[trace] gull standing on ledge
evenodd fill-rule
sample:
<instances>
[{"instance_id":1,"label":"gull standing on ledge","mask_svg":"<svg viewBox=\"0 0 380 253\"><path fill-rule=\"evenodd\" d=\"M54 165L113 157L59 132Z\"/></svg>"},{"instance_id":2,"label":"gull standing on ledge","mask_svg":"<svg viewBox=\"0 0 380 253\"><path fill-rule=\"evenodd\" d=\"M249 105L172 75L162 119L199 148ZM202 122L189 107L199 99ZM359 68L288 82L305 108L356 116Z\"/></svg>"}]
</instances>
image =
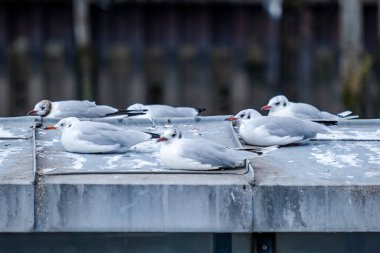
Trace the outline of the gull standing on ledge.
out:
<instances>
[{"instance_id":1,"label":"gull standing on ledge","mask_svg":"<svg viewBox=\"0 0 380 253\"><path fill-rule=\"evenodd\" d=\"M335 115L328 112L322 111L311 105L304 103L294 103L289 101L286 97L282 95L278 95L269 100L269 103L261 108L261 110L269 110L269 116L285 116L292 117L300 119L315 120L332 120L349 119L356 118L359 117L355 115L351 116L352 112L350 111L346 111Z\"/></svg>"},{"instance_id":2,"label":"gull standing on ledge","mask_svg":"<svg viewBox=\"0 0 380 253\"><path fill-rule=\"evenodd\" d=\"M64 118L68 117L89 118L97 118L122 114L130 116L138 114L138 115L145 114L141 111L136 113L132 111L124 110L119 110L115 108L109 106L103 105L95 105L97 103L86 100L74 100L58 101L54 102L47 100L42 100L35 105L34 109L26 114L28 115L45 117L50 118Z\"/></svg>"},{"instance_id":3,"label":"gull standing on ledge","mask_svg":"<svg viewBox=\"0 0 380 253\"><path fill-rule=\"evenodd\" d=\"M56 125L46 127L47 130L58 129L62 131L61 142L65 150L69 152L80 153L123 153L129 151L131 146L148 140L154 137L156 138L160 137L156 134L142 132L134 130L129 130L106 123L101 122L81 121L78 118L72 117L61 119Z\"/></svg>"},{"instance_id":4,"label":"gull standing on ledge","mask_svg":"<svg viewBox=\"0 0 380 253\"><path fill-rule=\"evenodd\" d=\"M240 112L235 116L225 119L229 121L240 121L239 133L244 141L249 145L260 146L269 146L286 145L294 143L301 143L315 137L319 133L329 133L330 129L323 125L310 121L306 121L290 117L268 116L262 116L260 113L253 109L247 109Z\"/></svg>"},{"instance_id":5,"label":"gull standing on ledge","mask_svg":"<svg viewBox=\"0 0 380 253\"><path fill-rule=\"evenodd\" d=\"M217 143L204 139L196 139L184 138L179 130L175 128L168 128L156 142L162 142L159 155L162 164L169 169L206 170L211 170L221 168L233 168L243 165L245 160L256 156L254 153L229 149Z\"/></svg>"}]
</instances>

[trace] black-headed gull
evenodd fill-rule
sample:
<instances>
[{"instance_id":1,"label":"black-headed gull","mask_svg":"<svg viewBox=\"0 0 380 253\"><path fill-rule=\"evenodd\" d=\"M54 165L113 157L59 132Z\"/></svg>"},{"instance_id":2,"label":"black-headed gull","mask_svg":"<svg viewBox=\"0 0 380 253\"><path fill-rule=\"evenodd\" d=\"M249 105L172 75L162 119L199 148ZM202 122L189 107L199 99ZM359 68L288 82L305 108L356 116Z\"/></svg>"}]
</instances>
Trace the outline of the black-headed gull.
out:
<instances>
[{"instance_id":1,"label":"black-headed gull","mask_svg":"<svg viewBox=\"0 0 380 253\"><path fill-rule=\"evenodd\" d=\"M61 142L65 150L69 152L80 153L121 153L129 151L131 146L148 140L154 137L160 137L155 134L142 132L134 130L129 130L106 123L89 121L80 121L78 118L72 117L61 119L55 126L48 126L44 129L58 129L62 131Z\"/></svg>"},{"instance_id":2,"label":"black-headed gull","mask_svg":"<svg viewBox=\"0 0 380 253\"><path fill-rule=\"evenodd\" d=\"M167 105L156 104L152 105L145 105L138 103L128 106L127 110L134 111L143 111L146 113L143 115L137 116L139 117L152 119L163 118L171 118L190 117L194 117L198 115L200 113L206 110L205 108L182 107L174 107Z\"/></svg>"},{"instance_id":3,"label":"black-headed gull","mask_svg":"<svg viewBox=\"0 0 380 253\"><path fill-rule=\"evenodd\" d=\"M240 124L239 133L244 141L249 145L260 146L272 146L285 145L304 142L315 137L319 133L329 133L330 129L323 125L310 121L306 121L290 117L268 116L262 116L260 113L253 109L247 109L240 112L235 116L231 116L225 120L233 121L238 120Z\"/></svg>"},{"instance_id":4,"label":"black-headed gull","mask_svg":"<svg viewBox=\"0 0 380 253\"><path fill-rule=\"evenodd\" d=\"M348 116L352 114L351 110L340 113L336 115L329 113L330 112L321 111L315 107L309 104L303 103L295 103L291 102L283 95L279 95L270 99L268 105L263 106L260 110L269 110L269 116L285 116L292 117L300 119L317 120L332 120L347 119L356 118L359 116Z\"/></svg>"},{"instance_id":5,"label":"black-headed gull","mask_svg":"<svg viewBox=\"0 0 380 253\"><path fill-rule=\"evenodd\" d=\"M204 139L196 139L184 138L179 130L175 128L168 128L157 141L162 143L160 149L159 157L163 165L169 169L205 170L209 170L221 168L234 168L243 165L245 160L256 156L256 154L245 151L240 151L227 148L217 143Z\"/></svg>"},{"instance_id":6,"label":"black-headed gull","mask_svg":"<svg viewBox=\"0 0 380 253\"><path fill-rule=\"evenodd\" d=\"M51 118L64 118L68 117L89 118L97 118L116 115L120 112L120 114L129 115L140 115L145 113L141 111L137 112L125 110L119 110L115 108L109 106L103 105L95 105L97 103L86 100L73 100L59 101L53 102L49 100L42 100L35 105L34 109L26 115L31 115L44 117Z\"/></svg>"}]
</instances>

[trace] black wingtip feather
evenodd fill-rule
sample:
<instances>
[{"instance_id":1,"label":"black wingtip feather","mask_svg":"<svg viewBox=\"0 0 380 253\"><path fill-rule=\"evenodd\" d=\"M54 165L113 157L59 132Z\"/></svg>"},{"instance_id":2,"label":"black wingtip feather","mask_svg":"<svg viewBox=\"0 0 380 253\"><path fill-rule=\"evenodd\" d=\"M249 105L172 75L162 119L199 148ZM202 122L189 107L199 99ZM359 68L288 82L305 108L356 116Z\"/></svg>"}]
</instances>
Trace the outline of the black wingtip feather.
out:
<instances>
[{"instance_id":1,"label":"black wingtip feather","mask_svg":"<svg viewBox=\"0 0 380 253\"><path fill-rule=\"evenodd\" d=\"M156 139L157 137L157 139L161 137L159 134L148 132L143 132L150 135L151 135L152 138Z\"/></svg>"},{"instance_id":2,"label":"black wingtip feather","mask_svg":"<svg viewBox=\"0 0 380 253\"><path fill-rule=\"evenodd\" d=\"M207 109L202 107L200 108L196 108L196 110L199 114L200 113L206 110Z\"/></svg>"}]
</instances>

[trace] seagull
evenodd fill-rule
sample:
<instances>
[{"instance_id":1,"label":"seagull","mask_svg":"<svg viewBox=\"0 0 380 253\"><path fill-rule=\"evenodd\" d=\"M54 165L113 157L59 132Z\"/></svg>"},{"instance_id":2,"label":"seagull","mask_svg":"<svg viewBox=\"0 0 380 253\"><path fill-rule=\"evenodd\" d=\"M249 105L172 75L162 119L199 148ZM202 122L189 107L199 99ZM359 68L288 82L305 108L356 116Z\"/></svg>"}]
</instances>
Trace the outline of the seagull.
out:
<instances>
[{"instance_id":1,"label":"seagull","mask_svg":"<svg viewBox=\"0 0 380 253\"><path fill-rule=\"evenodd\" d=\"M239 133L244 141L249 145L260 146L278 146L287 145L295 143L302 143L314 137L319 133L329 133L331 132L329 128L323 125L310 121L301 120L296 118L275 116L262 116L260 113L253 109L246 109L233 116L225 119L229 121L239 121L240 123Z\"/></svg>"},{"instance_id":2,"label":"seagull","mask_svg":"<svg viewBox=\"0 0 380 253\"><path fill-rule=\"evenodd\" d=\"M65 150L69 152L78 153L123 153L129 151L130 147L136 144L149 140L154 137L158 139L159 135L151 133L147 133L134 130L129 130L106 123L101 122L81 121L75 117L69 117L61 120L56 124L45 127L46 130L58 129L62 131L61 142Z\"/></svg>"},{"instance_id":3,"label":"seagull","mask_svg":"<svg viewBox=\"0 0 380 253\"><path fill-rule=\"evenodd\" d=\"M184 138L179 130L175 128L168 128L157 141L162 143L160 148L159 157L163 165L169 169L200 170L210 170L222 168L234 168L238 166L243 166L245 159L251 158L255 156L253 153L245 151L240 151L227 148L217 143L204 139L196 139Z\"/></svg>"},{"instance_id":4,"label":"seagull","mask_svg":"<svg viewBox=\"0 0 380 253\"><path fill-rule=\"evenodd\" d=\"M304 103L294 103L289 101L286 97L282 95L278 95L269 100L269 103L261 108L261 110L269 110L269 116L285 116L292 117L300 119L315 120L332 120L336 121L336 120L357 118L358 116L355 115L351 116L352 112L350 111L346 111L335 115L328 112L322 111L311 105Z\"/></svg>"},{"instance_id":5,"label":"seagull","mask_svg":"<svg viewBox=\"0 0 380 253\"><path fill-rule=\"evenodd\" d=\"M68 117L91 118L97 118L122 114L130 116L138 114L140 115L145 113L141 111L137 112L125 110L119 110L115 108L109 106L103 105L95 105L97 103L86 100L73 100L59 101L53 102L49 100L42 100L36 104L33 110L27 113L27 115L34 116L38 116L50 118L64 118Z\"/></svg>"},{"instance_id":6,"label":"seagull","mask_svg":"<svg viewBox=\"0 0 380 253\"><path fill-rule=\"evenodd\" d=\"M146 113L143 115L141 115L137 117L144 118L154 119L159 118L171 118L190 117L194 117L198 115L200 113L206 110L205 108L182 107L174 107L167 105L156 104L150 105L144 105L140 103L136 103L128 107L127 110L139 112L137 111L143 111Z\"/></svg>"}]
</instances>

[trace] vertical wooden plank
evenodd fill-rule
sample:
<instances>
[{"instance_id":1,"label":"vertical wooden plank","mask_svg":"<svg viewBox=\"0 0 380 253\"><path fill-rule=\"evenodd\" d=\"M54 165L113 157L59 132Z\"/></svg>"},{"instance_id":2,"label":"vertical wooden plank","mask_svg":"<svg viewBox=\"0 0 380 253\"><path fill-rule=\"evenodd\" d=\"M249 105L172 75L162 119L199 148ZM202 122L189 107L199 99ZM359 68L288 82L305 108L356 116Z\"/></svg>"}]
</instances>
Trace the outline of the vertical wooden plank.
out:
<instances>
[{"instance_id":1,"label":"vertical wooden plank","mask_svg":"<svg viewBox=\"0 0 380 253\"><path fill-rule=\"evenodd\" d=\"M211 37L212 29L211 18L208 12L207 7L203 6L200 10L198 21L197 23L199 28L199 38L196 44L197 46L198 55L197 66L198 66L197 77L198 90L199 92L197 95L198 101L196 106L205 108L208 110L203 114L209 115L213 115L213 103L212 98L213 90L211 72L211 53L212 41Z\"/></svg>"},{"instance_id":2,"label":"vertical wooden plank","mask_svg":"<svg viewBox=\"0 0 380 253\"><path fill-rule=\"evenodd\" d=\"M310 8L303 8L300 14L300 21L299 34L300 38L298 50L298 63L297 92L297 96L300 101L311 101L313 94L313 59L313 54L312 56L313 48L313 33L312 29L313 23L312 16Z\"/></svg>"},{"instance_id":3,"label":"vertical wooden plank","mask_svg":"<svg viewBox=\"0 0 380 253\"><path fill-rule=\"evenodd\" d=\"M344 78L350 71L356 68L359 64L359 57L362 50L362 10L361 1L353 0L340 0L340 33L341 59L341 72Z\"/></svg>"},{"instance_id":4,"label":"vertical wooden plank","mask_svg":"<svg viewBox=\"0 0 380 253\"><path fill-rule=\"evenodd\" d=\"M280 73L281 49L281 39L280 35L281 29L281 18L277 18L273 17L268 13L268 27L266 37L267 35L267 46L266 50L267 64L266 74L267 81L269 85L273 90L277 90L281 87L280 80L281 80Z\"/></svg>"},{"instance_id":5,"label":"vertical wooden plank","mask_svg":"<svg viewBox=\"0 0 380 253\"><path fill-rule=\"evenodd\" d=\"M92 23L94 44L96 48L97 59L97 69L96 74L97 81L96 100L101 104L107 104L111 105L116 106L113 99L114 92L113 91L113 84L110 79L109 66L110 59L109 58L110 43L111 37L108 27L113 26L109 20L113 13L113 10L104 11L94 7Z\"/></svg>"},{"instance_id":6,"label":"vertical wooden plank","mask_svg":"<svg viewBox=\"0 0 380 253\"><path fill-rule=\"evenodd\" d=\"M145 41L144 34L145 18L143 6L138 5L133 7L131 15L131 38L130 42L131 48L131 74L128 85L129 89L128 104L139 103L147 103L147 88L146 79L144 71L144 59Z\"/></svg>"},{"instance_id":7,"label":"vertical wooden plank","mask_svg":"<svg viewBox=\"0 0 380 253\"><path fill-rule=\"evenodd\" d=\"M10 100L10 84L7 73L6 51L7 49L7 21L6 17L7 13L7 8L5 4L1 2L0 9L0 116L9 116L10 114L9 106Z\"/></svg>"},{"instance_id":8,"label":"vertical wooden plank","mask_svg":"<svg viewBox=\"0 0 380 253\"><path fill-rule=\"evenodd\" d=\"M77 0L72 2L73 4L73 22L75 38L77 49L78 73L79 77L78 78L79 84L81 88L81 98L86 99L93 99L94 95L93 86L94 79L93 78L93 60L92 58L90 41L91 41L90 37L89 6L89 0Z\"/></svg>"},{"instance_id":9,"label":"vertical wooden plank","mask_svg":"<svg viewBox=\"0 0 380 253\"><path fill-rule=\"evenodd\" d=\"M11 22L13 26L11 31L10 31L12 43L8 52L8 70L11 87L10 88L10 95L11 101L9 106L12 116L25 115L27 106L27 88L30 80L31 66L30 43L29 36L30 26L29 21L30 17L26 6L16 6L9 16L9 18L6 23Z\"/></svg>"},{"instance_id":10,"label":"vertical wooden plank","mask_svg":"<svg viewBox=\"0 0 380 253\"><path fill-rule=\"evenodd\" d=\"M263 37L263 31L268 30L267 15L260 4L259 6L255 6L248 9L247 26L247 48L245 49L244 56L245 66L248 76L248 81L250 88L249 94L250 98L242 108L253 108L258 109L269 101L268 100L271 96L275 95L280 91L275 91L268 85L266 77L267 62L266 53L266 41L267 39L265 35Z\"/></svg>"},{"instance_id":11,"label":"vertical wooden plank","mask_svg":"<svg viewBox=\"0 0 380 253\"><path fill-rule=\"evenodd\" d=\"M250 101L254 100L253 99L253 95L248 80L247 72L244 67L245 55L245 51L246 47L248 27L247 13L243 7L240 7L234 10L234 14L233 25L235 33L233 35L235 39L234 42L235 47L234 58L234 67L232 81L230 84L231 100L232 100L230 109L224 113L235 114L241 110L247 108L251 108Z\"/></svg>"},{"instance_id":12,"label":"vertical wooden plank","mask_svg":"<svg viewBox=\"0 0 380 253\"><path fill-rule=\"evenodd\" d=\"M60 100L75 99L79 98L75 81L73 70L74 66L74 60L72 54L71 44L72 25L71 20L71 9L69 5L52 5L50 6L45 6L44 13L45 13L43 21L46 25L44 33L43 65L44 77L44 82L43 86L45 91L44 98L53 100Z\"/></svg>"},{"instance_id":13,"label":"vertical wooden plank","mask_svg":"<svg viewBox=\"0 0 380 253\"><path fill-rule=\"evenodd\" d=\"M168 32L165 35L165 48L166 53L165 58L165 74L163 98L162 98L164 103L168 103L172 105L180 105L180 98L179 94L181 91L178 74L178 40L179 42L178 33L178 25L179 21L178 16L178 12L181 11L172 6L168 6L168 9L165 11L166 15L166 26L165 30Z\"/></svg>"},{"instance_id":14,"label":"vertical wooden plank","mask_svg":"<svg viewBox=\"0 0 380 253\"><path fill-rule=\"evenodd\" d=\"M164 36L165 31L164 24L160 21L163 20L165 15L162 11L163 6L151 6L147 12L145 30L146 28L146 39L147 43L146 48L146 57L145 72L147 84L147 93L148 103L160 103L162 99L163 95L165 82L164 78L165 68L165 57Z\"/></svg>"},{"instance_id":15,"label":"vertical wooden plank","mask_svg":"<svg viewBox=\"0 0 380 253\"><path fill-rule=\"evenodd\" d=\"M355 0L340 0L340 47L341 51L340 60L340 72L343 85L345 103L351 108L357 111L359 110L360 104L358 93L360 92L361 88L360 57L362 50L362 2Z\"/></svg>"},{"instance_id":16,"label":"vertical wooden plank","mask_svg":"<svg viewBox=\"0 0 380 253\"><path fill-rule=\"evenodd\" d=\"M31 18L30 22L31 36L30 34L31 46L32 67L29 85L27 87L27 106L26 110L30 110L39 101L46 98L46 89L43 82L42 71L42 15L41 4L36 4L31 7Z\"/></svg>"}]
</instances>

